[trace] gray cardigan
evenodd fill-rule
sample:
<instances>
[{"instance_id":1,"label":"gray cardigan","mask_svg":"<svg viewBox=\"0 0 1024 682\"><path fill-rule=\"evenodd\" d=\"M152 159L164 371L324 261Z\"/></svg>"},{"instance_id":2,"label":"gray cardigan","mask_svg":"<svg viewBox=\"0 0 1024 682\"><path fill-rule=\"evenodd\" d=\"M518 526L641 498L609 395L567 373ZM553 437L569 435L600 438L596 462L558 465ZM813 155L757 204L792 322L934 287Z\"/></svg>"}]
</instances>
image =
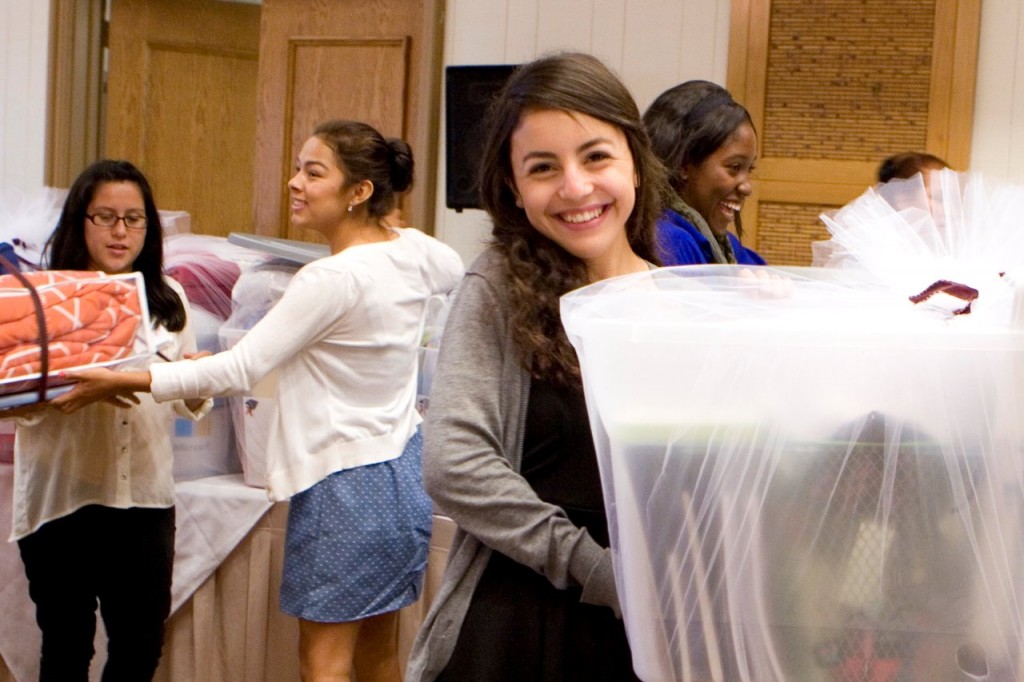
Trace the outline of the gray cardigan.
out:
<instances>
[{"instance_id":1,"label":"gray cardigan","mask_svg":"<svg viewBox=\"0 0 1024 682\"><path fill-rule=\"evenodd\" d=\"M456 522L457 528L442 583L414 644L405 678L410 682L434 680L448 663L475 588L494 549L547 577L555 587L582 586L581 602L618 608L610 550L601 547L584 529L574 525L559 507L540 500L520 472L530 377L520 361L521 353L510 337L507 290L501 257L493 248L479 257L466 274L446 326L424 430L424 482L437 507Z\"/></svg>"}]
</instances>

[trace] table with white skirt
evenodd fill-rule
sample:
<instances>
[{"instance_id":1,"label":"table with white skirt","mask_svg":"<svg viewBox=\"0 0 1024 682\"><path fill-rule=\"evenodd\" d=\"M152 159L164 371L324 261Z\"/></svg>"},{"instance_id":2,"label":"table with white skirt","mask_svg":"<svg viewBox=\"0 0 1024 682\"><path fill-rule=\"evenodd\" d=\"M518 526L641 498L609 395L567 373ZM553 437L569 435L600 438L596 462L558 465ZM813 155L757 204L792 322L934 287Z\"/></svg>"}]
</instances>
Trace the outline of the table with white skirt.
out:
<instances>
[{"instance_id":1,"label":"table with white skirt","mask_svg":"<svg viewBox=\"0 0 1024 682\"><path fill-rule=\"evenodd\" d=\"M172 606L157 681L191 682L276 681L298 679L297 621L279 612L278 593L282 573L287 502L271 504L263 490L245 485L239 473L177 483L176 488L176 538ZM0 600L3 616L0 620L0 682L28 682L38 679L39 634L17 545L5 541L10 531L13 465L0 464ZM423 597L400 613L400 653L403 668L412 641L443 573L454 527L450 520L436 515ZM98 681L105 658L105 636L98 616L96 651L90 679Z\"/></svg>"}]
</instances>

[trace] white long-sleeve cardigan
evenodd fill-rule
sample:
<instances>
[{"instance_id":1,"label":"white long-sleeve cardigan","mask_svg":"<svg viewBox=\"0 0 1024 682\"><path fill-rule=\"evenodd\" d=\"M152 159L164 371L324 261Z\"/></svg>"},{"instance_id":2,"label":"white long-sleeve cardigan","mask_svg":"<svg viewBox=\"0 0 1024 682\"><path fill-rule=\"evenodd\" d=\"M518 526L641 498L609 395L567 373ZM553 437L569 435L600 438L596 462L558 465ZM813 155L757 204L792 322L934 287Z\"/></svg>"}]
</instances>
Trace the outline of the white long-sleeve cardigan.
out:
<instances>
[{"instance_id":1,"label":"white long-sleeve cardigan","mask_svg":"<svg viewBox=\"0 0 1024 682\"><path fill-rule=\"evenodd\" d=\"M464 270L460 257L452 248L414 229L394 229L397 239L355 246L306 265L293 277L280 301L230 350L195 361L151 366L152 393L160 401L183 397L220 396L247 392L272 369L278 368L277 415L268 433L267 487L271 499L282 501L338 471L398 458L421 419L415 408L418 337L423 310L430 295L450 292L458 285Z\"/></svg>"}]
</instances>

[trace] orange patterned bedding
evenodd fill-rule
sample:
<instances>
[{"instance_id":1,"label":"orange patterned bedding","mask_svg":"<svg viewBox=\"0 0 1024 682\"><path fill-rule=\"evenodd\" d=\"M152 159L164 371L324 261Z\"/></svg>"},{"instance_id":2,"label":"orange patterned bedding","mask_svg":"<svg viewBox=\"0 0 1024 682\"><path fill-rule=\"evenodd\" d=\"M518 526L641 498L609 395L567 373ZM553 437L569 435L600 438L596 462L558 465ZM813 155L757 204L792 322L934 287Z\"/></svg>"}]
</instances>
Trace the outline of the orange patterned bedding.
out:
<instances>
[{"instance_id":1,"label":"orange patterned bedding","mask_svg":"<svg viewBox=\"0 0 1024 682\"><path fill-rule=\"evenodd\" d=\"M113 277L94 272L62 271L39 271L23 274L35 287L40 297L45 317L50 371L109 362L132 355L135 337L144 316L140 300L139 277ZM16 379L39 373L41 361L37 321L31 295L14 276L0 274L0 381Z\"/></svg>"}]
</instances>

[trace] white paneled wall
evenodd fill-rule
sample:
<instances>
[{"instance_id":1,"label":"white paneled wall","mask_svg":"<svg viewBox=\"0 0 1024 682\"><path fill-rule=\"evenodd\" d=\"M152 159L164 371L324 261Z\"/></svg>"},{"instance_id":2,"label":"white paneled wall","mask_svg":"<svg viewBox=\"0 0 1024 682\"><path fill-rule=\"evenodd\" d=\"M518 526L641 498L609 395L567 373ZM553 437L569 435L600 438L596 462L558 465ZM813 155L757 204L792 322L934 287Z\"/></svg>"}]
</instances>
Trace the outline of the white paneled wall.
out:
<instances>
[{"instance_id":1,"label":"white paneled wall","mask_svg":"<svg viewBox=\"0 0 1024 682\"><path fill-rule=\"evenodd\" d=\"M1024 182L1024 4L1019 0L983 0L975 113L970 169Z\"/></svg>"},{"instance_id":2,"label":"white paneled wall","mask_svg":"<svg viewBox=\"0 0 1024 682\"><path fill-rule=\"evenodd\" d=\"M725 83L728 51L729 0L447 0L444 63L454 65L520 62L557 49L582 49L598 55L624 78L642 109L663 89L687 79L700 78ZM0 188L35 189L43 185L50 0L0 0ZM984 0L971 169L1024 182L1024 4L1019 0ZM436 215L436 232L468 260L477 255L490 230L483 212L469 211L459 214L444 208L444 170L442 166Z\"/></svg>"},{"instance_id":3,"label":"white paneled wall","mask_svg":"<svg viewBox=\"0 0 1024 682\"><path fill-rule=\"evenodd\" d=\"M701 78L725 84L728 50L729 0L447 0L444 56L446 65L499 64L519 63L556 50L579 50L595 54L620 75L632 91L642 111L662 90L688 79ZM445 209L443 153L435 229L439 237L453 246L468 262L480 251L490 232L490 225L483 211L469 210L459 213Z\"/></svg>"},{"instance_id":4,"label":"white paneled wall","mask_svg":"<svg viewBox=\"0 0 1024 682\"><path fill-rule=\"evenodd\" d=\"M44 183L46 124L46 105L48 70L49 0L0 0L0 107L0 189L11 188L22 191L36 191Z\"/></svg>"}]
</instances>

